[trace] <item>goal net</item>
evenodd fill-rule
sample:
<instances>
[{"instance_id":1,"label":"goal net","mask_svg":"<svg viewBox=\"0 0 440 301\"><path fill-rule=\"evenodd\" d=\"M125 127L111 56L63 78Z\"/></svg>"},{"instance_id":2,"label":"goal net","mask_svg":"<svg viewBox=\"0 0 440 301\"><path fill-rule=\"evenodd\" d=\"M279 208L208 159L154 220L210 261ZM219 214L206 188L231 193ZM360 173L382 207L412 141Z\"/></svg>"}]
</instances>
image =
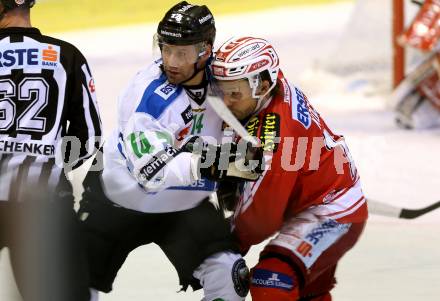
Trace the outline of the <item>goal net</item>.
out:
<instances>
[{"instance_id":1,"label":"goal net","mask_svg":"<svg viewBox=\"0 0 440 301\"><path fill-rule=\"evenodd\" d=\"M391 92L393 84L393 76L396 67L393 58L393 41L395 37L393 33L393 18L397 17L397 11L393 9L393 0L358 0L354 5L348 22L339 39L335 41L331 51L315 62L313 67L304 75L304 81L312 77L321 77L333 87L336 79L341 82L340 86L346 92L362 90L368 94L385 94ZM401 0L404 8L404 29L411 22L420 7L409 0ZM421 59L421 55L416 51L406 48L404 66L407 71Z\"/></svg>"}]
</instances>

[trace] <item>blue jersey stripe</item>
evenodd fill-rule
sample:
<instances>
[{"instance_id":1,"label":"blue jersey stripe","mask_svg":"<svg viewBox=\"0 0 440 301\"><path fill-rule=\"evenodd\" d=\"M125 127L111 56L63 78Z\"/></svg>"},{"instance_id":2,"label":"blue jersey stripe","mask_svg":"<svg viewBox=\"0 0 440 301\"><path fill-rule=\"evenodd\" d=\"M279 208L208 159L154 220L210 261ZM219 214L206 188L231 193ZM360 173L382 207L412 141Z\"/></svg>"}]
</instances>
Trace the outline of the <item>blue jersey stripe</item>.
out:
<instances>
[{"instance_id":1,"label":"blue jersey stripe","mask_svg":"<svg viewBox=\"0 0 440 301\"><path fill-rule=\"evenodd\" d=\"M216 191L217 189L217 182L211 181L207 179L203 178L203 179L197 181L191 185L185 186L175 186L169 187L166 189L173 190L185 190L204 191Z\"/></svg>"}]
</instances>

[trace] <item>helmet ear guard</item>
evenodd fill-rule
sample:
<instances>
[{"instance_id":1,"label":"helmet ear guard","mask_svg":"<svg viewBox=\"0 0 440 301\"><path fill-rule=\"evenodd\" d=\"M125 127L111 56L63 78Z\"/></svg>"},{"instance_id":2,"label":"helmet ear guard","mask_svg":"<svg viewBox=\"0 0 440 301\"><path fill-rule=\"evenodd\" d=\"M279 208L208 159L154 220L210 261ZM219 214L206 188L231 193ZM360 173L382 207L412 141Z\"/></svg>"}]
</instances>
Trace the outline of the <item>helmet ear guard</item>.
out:
<instances>
[{"instance_id":1,"label":"helmet ear guard","mask_svg":"<svg viewBox=\"0 0 440 301\"><path fill-rule=\"evenodd\" d=\"M274 71L273 70L271 75L268 70L264 70L260 73L259 74L260 80L260 84L261 84L265 81L269 82L269 86L265 93L262 95L258 95L258 97L263 98L267 95L272 92L272 90L276 87L277 83L278 73L279 75L279 69L277 69L276 72Z\"/></svg>"},{"instance_id":2,"label":"helmet ear guard","mask_svg":"<svg viewBox=\"0 0 440 301\"><path fill-rule=\"evenodd\" d=\"M272 79L268 74L269 74L267 70L265 70L260 73L255 74L247 78L248 82L249 80L249 85L252 90L252 97L256 99L258 99L262 97L265 97L276 85L276 79L274 82ZM268 90L263 93L265 94L261 94L262 90L263 90L263 86L262 86L264 81L268 81L269 85Z\"/></svg>"}]
</instances>

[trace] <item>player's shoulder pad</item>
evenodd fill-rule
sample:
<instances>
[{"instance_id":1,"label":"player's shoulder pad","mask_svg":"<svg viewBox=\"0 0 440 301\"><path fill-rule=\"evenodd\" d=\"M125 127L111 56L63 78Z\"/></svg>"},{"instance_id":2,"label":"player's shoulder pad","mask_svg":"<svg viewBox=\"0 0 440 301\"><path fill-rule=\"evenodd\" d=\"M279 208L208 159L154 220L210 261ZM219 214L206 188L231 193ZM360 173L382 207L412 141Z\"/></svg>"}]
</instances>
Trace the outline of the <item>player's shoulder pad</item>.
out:
<instances>
[{"instance_id":1,"label":"player's shoulder pad","mask_svg":"<svg viewBox=\"0 0 440 301\"><path fill-rule=\"evenodd\" d=\"M159 118L164 111L176 100L183 90L182 86L169 83L164 73L160 73L159 77L154 78L148 83L143 92L142 97L138 106L135 112L140 112L147 113L155 118Z\"/></svg>"}]
</instances>

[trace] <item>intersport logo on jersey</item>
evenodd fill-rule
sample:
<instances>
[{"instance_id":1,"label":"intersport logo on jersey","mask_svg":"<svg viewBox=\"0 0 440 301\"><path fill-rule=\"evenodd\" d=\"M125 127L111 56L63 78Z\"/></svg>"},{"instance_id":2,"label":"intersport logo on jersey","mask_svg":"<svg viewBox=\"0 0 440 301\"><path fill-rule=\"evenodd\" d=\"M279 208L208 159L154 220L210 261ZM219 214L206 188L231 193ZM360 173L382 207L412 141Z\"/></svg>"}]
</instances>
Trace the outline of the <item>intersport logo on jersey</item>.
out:
<instances>
[{"instance_id":1,"label":"intersport logo on jersey","mask_svg":"<svg viewBox=\"0 0 440 301\"><path fill-rule=\"evenodd\" d=\"M60 47L55 45L28 43L10 43L5 47L0 44L0 67L13 68L21 67L25 68L30 67L55 68L59 67L60 61Z\"/></svg>"}]
</instances>

